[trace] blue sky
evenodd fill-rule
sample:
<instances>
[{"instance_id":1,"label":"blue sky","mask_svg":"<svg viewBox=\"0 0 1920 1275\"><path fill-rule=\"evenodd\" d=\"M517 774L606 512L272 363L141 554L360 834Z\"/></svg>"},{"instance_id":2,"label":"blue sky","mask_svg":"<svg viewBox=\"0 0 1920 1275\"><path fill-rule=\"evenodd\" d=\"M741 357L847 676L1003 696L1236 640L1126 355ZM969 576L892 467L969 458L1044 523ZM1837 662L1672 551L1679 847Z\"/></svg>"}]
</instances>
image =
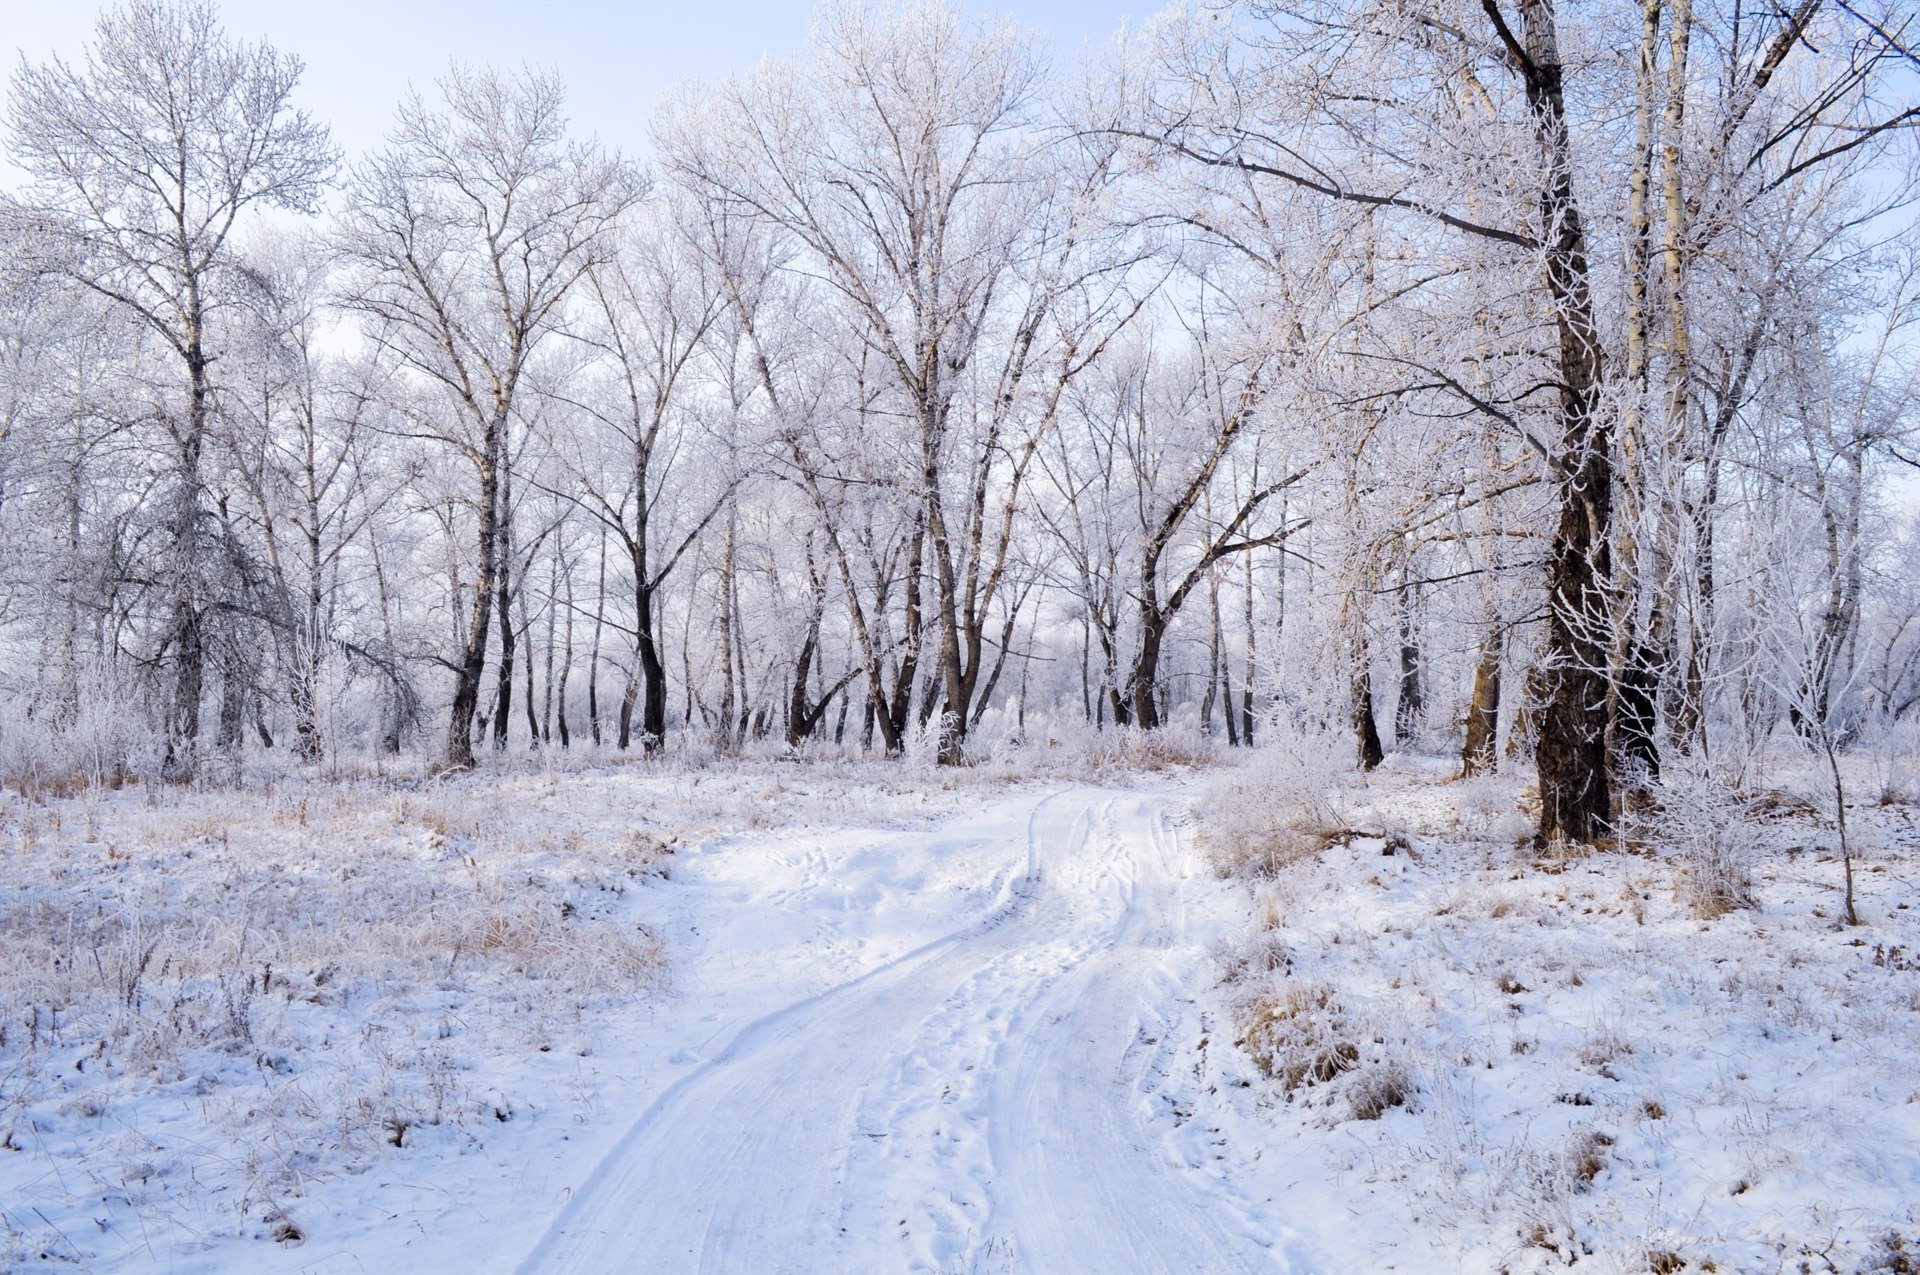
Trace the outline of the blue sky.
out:
<instances>
[{"instance_id":1,"label":"blue sky","mask_svg":"<svg viewBox=\"0 0 1920 1275\"><path fill-rule=\"evenodd\" d=\"M307 61L301 103L333 126L337 142L351 155L378 141L390 123L393 107L410 82L425 85L449 60L506 65L529 62L559 70L569 85L575 124L627 150L644 150L645 120L653 104L684 78L707 79L750 66L766 54L788 54L802 48L813 10L808 0L545 0L224 0L222 18L235 34L264 38ZM1126 18L1138 22L1163 7L1158 0L960 0L967 11L1003 16L1050 34L1059 57L1076 61L1087 44L1100 45ZM0 0L0 38L34 61L54 52L73 58L90 35L98 5L70 0Z\"/></svg>"}]
</instances>

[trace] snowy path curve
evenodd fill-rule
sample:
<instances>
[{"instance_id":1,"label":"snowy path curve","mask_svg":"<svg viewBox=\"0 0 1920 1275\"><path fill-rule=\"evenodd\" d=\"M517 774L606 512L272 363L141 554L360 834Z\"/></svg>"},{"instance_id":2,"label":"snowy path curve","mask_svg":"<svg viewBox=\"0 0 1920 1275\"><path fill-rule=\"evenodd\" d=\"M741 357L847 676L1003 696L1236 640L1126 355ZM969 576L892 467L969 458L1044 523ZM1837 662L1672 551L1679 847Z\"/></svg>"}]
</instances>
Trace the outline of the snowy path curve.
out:
<instances>
[{"instance_id":1,"label":"snowy path curve","mask_svg":"<svg viewBox=\"0 0 1920 1275\"><path fill-rule=\"evenodd\" d=\"M993 905L977 920L845 983L756 1020L659 1096L577 1192L524 1263L521 1271L696 1270L704 1272L1264 1272L1288 1269L1285 1241L1265 1232L1216 1177L1181 1162L1151 1117L1152 1069L1163 1061L1162 1006L1179 991L1168 960L1188 948L1185 884L1196 870L1158 796L1076 788L1033 803L1024 844L1009 844Z\"/></svg>"}]
</instances>

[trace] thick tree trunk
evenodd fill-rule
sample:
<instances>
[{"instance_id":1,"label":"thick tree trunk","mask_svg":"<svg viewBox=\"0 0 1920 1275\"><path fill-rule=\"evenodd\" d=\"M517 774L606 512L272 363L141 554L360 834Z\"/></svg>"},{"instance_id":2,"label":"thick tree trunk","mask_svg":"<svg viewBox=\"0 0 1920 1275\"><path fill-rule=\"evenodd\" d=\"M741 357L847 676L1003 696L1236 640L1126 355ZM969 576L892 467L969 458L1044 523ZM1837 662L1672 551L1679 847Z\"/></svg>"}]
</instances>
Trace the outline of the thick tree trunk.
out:
<instances>
[{"instance_id":1,"label":"thick tree trunk","mask_svg":"<svg viewBox=\"0 0 1920 1275\"><path fill-rule=\"evenodd\" d=\"M793 671L787 710L786 741L789 748L798 748L812 732L814 719L810 713L807 679L815 657L819 627L817 618L808 626Z\"/></svg>"},{"instance_id":2,"label":"thick tree trunk","mask_svg":"<svg viewBox=\"0 0 1920 1275\"><path fill-rule=\"evenodd\" d=\"M1159 667L1164 637L1164 620L1157 606L1143 601L1140 611L1141 632L1139 649L1132 669L1130 691L1132 724L1146 730L1157 729L1162 723L1157 696Z\"/></svg>"},{"instance_id":3,"label":"thick tree trunk","mask_svg":"<svg viewBox=\"0 0 1920 1275\"><path fill-rule=\"evenodd\" d=\"M1612 434L1601 404L1602 354L1594 319L1584 225L1574 191L1560 58L1551 0L1522 0L1525 47L1517 55L1547 174L1540 196L1540 224L1545 234L1545 278L1554 309L1558 340L1560 431L1554 463L1560 494L1559 518L1548 557L1548 626L1536 755L1542 801L1541 836L1545 841L1597 842L1609 828L1611 798L1606 740L1608 735L1611 558L1609 541L1613 499Z\"/></svg>"},{"instance_id":4,"label":"thick tree trunk","mask_svg":"<svg viewBox=\"0 0 1920 1275\"><path fill-rule=\"evenodd\" d=\"M935 416L939 395L937 378L929 391L928 406L923 413L923 492L935 579L941 700L936 753L939 765L958 765L964 762L971 690L962 666L958 615L959 597L952 547L945 520L944 503L940 481L939 445L945 422ZM929 365L939 367L937 350Z\"/></svg>"},{"instance_id":5,"label":"thick tree trunk","mask_svg":"<svg viewBox=\"0 0 1920 1275\"><path fill-rule=\"evenodd\" d=\"M215 747L223 752L236 751L242 746L244 740L249 674L236 650L228 650L221 662L221 686L219 710L216 728Z\"/></svg>"},{"instance_id":6,"label":"thick tree trunk","mask_svg":"<svg viewBox=\"0 0 1920 1275\"><path fill-rule=\"evenodd\" d=\"M1385 757L1373 705L1370 659L1363 643L1356 648L1350 687L1352 725L1355 733L1358 763L1363 772L1379 767Z\"/></svg>"},{"instance_id":7,"label":"thick tree trunk","mask_svg":"<svg viewBox=\"0 0 1920 1275\"><path fill-rule=\"evenodd\" d=\"M641 747L649 753L657 752L663 744L666 725L667 684L664 667L658 648L654 607L654 589L639 591L637 656L640 678L641 700Z\"/></svg>"},{"instance_id":8,"label":"thick tree trunk","mask_svg":"<svg viewBox=\"0 0 1920 1275\"><path fill-rule=\"evenodd\" d=\"M198 580L204 550L204 488L201 464L209 395L206 358L201 345L197 281L189 281L190 313L186 326L185 362L188 375L188 400L168 527L174 595L171 610L168 647L174 661L174 678L163 746L163 777L174 782L192 781L196 770L208 632Z\"/></svg>"}]
</instances>

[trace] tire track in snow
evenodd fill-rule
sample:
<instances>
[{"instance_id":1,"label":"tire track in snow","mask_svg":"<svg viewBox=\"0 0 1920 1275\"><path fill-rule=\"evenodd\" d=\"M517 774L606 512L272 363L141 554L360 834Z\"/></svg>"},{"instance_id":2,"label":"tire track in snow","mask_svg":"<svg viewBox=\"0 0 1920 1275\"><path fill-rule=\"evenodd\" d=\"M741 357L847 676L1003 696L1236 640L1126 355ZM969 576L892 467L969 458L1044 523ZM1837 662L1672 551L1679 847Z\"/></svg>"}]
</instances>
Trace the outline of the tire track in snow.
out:
<instances>
[{"instance_id":1,"label":"tire track in snow","mask_svg":"<svg viewBox=\"0 0 1920 1275\"><path fill-rule=\"evenodd\" d=\"M588 1178L520 1268L525 1272L661 1269L736 1272L892 1271L1225 1272L1288 1270L1283 1249L1211 1175L1196 1172L1174 1156L1145 1099L1163 1051L1142 1050L1146 1017L1167 1018L1144 1000L1177 995L1166 961L1185 942L1184 904L1161 801L1083 789L1050 795L1029 812L1026 847L1012 846L984 917L841 985L747 1024L719 1051L664 1091Z\"/></svg>"}]
</instances>

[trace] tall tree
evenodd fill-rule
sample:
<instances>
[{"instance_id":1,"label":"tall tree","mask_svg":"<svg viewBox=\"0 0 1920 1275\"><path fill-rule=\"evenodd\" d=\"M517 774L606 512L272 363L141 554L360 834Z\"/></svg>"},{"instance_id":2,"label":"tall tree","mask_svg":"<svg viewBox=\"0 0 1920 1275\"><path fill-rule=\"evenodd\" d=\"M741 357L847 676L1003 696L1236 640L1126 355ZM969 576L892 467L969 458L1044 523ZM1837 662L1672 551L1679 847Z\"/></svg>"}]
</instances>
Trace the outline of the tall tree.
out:
<instances>
[{"instance_id":1,"label":"tall tree","mask_svg":"<svg viewBox=\"0 0 1920 1275\"><path fill-rule=\"evenodd\" d=\"M222 319L238 295L231 238L244 213L258 206L310 212L336 161L325 129L290 103L302 63L267 46L234 40L220 27L211 3L134 0L101 16L82 64L23 65L14 77L10 119L15 160L33 177L27 196L70 243L70 275L134 317L172 353L180 381L158 406L168 449L159 518L161 560L153 566L165 596L157 655L174 670L165 725L165 770L171 778L186 779L194 774L207 655L227 579L220 527L209 504L205 467L213 416Z\"/></svg>"},{"instance_id":2,"label":"tall tree","mask_svg":"<svg viewBox=\"0 0 1920 1275\"><path fill-rule=\"evenodd\" d=\"M564 303L595 264L610 259L618 221L641 192L642 182L620 157L567 137L563 87L550 75L528 72L513 76L454 68L441 81L437 108L416 94L405 103L388 144L354 171L337 239L351 272L345 303L366 320L368 335L434 396L409 400L409 435L447 448L472 470L467 496L475 575L458 653L448 662L455 677L444 756L450 768L473 765L472 740L497 592L502 590L506 474L520 392L530 365L562 320Z\"/></svg>"}]
</instances>

